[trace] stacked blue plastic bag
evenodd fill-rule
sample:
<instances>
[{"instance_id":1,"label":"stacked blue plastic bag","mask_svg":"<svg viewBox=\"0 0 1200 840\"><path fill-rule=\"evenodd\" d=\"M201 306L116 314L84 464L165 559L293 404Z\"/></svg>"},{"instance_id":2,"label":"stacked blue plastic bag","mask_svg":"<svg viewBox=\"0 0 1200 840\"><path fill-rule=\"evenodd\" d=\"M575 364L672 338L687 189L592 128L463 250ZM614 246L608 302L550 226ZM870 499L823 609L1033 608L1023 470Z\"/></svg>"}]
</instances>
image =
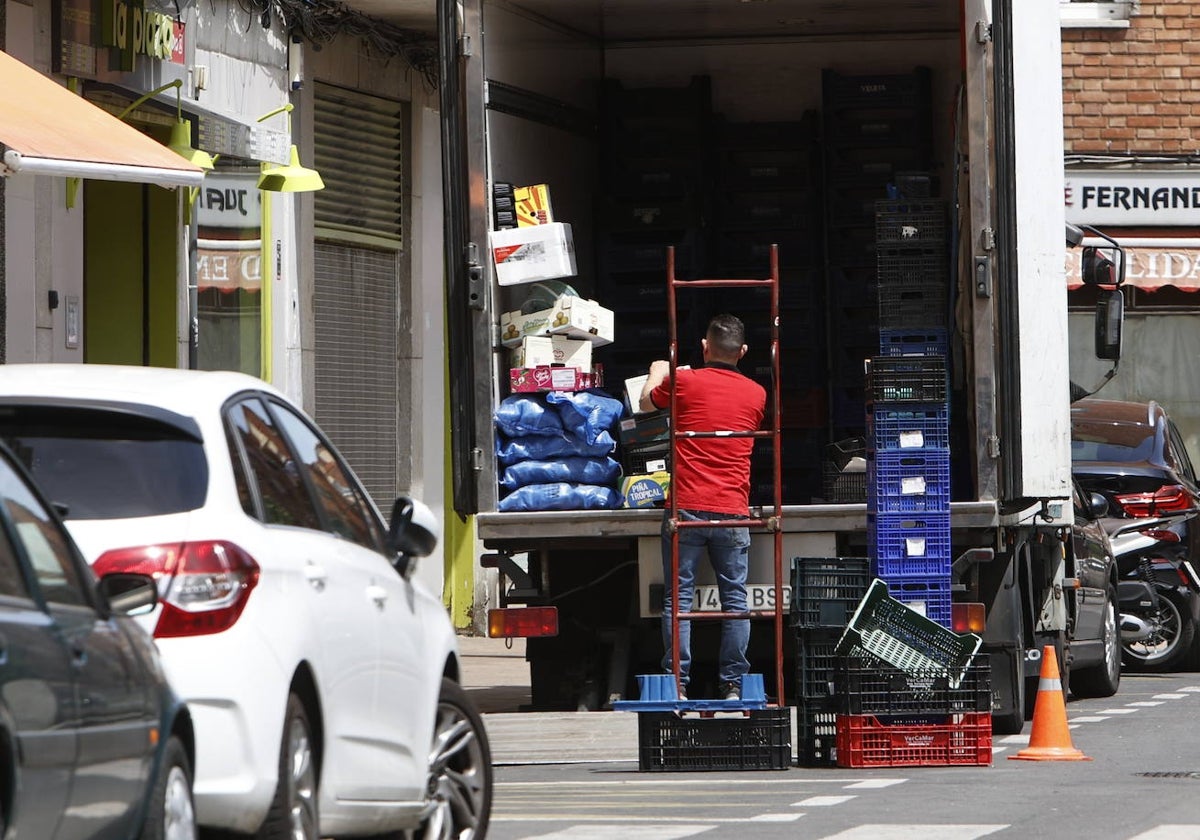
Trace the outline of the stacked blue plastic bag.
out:
<instances>
[{"instance_id":1,"label":"stacked blue plastic bag","mask_svg":"<svg viewBox=\"0 0 1200 840\"><path fill-rule=\"evenodd\" d=\"M611 457L616 445L612 432L619 420L623 407L619 401L592 391L515 394L503 400L495 413L497 460L502 470L500 485L505 494L498 504L499 511L587 510L620 508L622 501L618 488L621 471L619 463Z\"/></svg>"}]
</instances>

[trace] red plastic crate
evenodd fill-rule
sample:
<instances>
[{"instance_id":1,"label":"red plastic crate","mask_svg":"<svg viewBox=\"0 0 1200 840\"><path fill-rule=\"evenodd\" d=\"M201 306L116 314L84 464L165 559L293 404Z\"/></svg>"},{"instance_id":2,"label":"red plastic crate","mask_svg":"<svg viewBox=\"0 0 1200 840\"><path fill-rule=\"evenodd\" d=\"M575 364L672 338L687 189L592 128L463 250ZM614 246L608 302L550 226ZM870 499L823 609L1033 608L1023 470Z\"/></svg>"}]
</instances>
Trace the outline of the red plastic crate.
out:
<instances>
[{"instance_id":1,"label":"red plastic crate","mask_svg":"<svg viewBox=\"0 0 1200 840\"><path fill-rule=\"evenodd\" d=\"M873 715L837 715L837 766L850 768L916 766L948 766L957 765L988 766L992 764L992 723L990 711L949 716L948 722L939 724L890 722Z\"/></svg>"}]
</instances>

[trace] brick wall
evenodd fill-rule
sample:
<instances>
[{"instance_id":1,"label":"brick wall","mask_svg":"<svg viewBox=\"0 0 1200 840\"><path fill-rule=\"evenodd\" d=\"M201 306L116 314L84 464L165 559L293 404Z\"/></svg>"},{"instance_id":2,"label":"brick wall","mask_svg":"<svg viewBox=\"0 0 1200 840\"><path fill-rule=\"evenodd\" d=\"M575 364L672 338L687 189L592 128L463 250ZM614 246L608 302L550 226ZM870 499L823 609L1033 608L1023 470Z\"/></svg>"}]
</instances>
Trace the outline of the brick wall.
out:
<instances>
[{"instance_id":1,"label":"brick wall","mask_svg":"<svg viewBox=\"0 0 1200 840\"><path fill-rule=\"evenodd\" d=\"M1200 150L1200 37L1200 3L1182 0L1142 1L1140 14L1131 17L1129 29L1063 29L1063 90L1065 153L1133 153L1190 154Z\"/></svg>"}]
</instances>

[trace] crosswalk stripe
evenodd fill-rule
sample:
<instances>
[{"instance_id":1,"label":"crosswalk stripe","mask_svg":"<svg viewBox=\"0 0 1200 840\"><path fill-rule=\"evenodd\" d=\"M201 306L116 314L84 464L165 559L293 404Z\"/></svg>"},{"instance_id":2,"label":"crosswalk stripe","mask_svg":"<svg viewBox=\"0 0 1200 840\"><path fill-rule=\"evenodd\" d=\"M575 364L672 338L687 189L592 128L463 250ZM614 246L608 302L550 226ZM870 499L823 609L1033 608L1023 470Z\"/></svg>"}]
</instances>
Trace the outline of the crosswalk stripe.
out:
<instances>
[{"instance_id":1,"label":"crosswalk stripe","mask_svg":"<svg viewBox=\"0 0 1200 840\"><path fill-rule=\"evenodd\" d=\"M1100 714L1134 714L1138 709L1124 708L1110 708L1108 709L1101 710Z\"/></svg>"},{"instance_id":2,"label":"crosswalk stripe","mask_svg":"<svg viewBox=\"0 0 1200 840\"><path fill-rule=\"evenodd\" d=\"M831 835L824 836L821 840L974 840L1010 827L1007 825L971 825L967 824L949 825L909 824L869 824L859 826ZM1174 838L1161 838L1161 840L1174 840Z\"/></svg>"},{"instance_id":3,"label":"crosswalk stripe","mask_svg":"<svg viewBox=\"0 0 1200 840\"><path fill-rule=\"evenodd\" d=\"M1189 686L1187 687L1182 687L1178 690L1182 692L1195 693L1200 693L1200 686Z\"/></svg>"},{"instance_id":4,"label":"crosswalk stripe","mask_svg":"<svg viewBox=\"0 0 1200 840\"><path fill-rule=\"evenodd\" d=\"M1153 695L1153 699L1169 700L1170 699L1181 699L1187 696L1181 693L1165 693L1163 694L1159 694Z\"/></svg>"},{"instance_id":5,"label":"crosswalk stripe","mask_svg":"<svg viewBox=\"0 0 1200 840\"><path fill-rule=\"evenodd\" d=\"M1026 734L1017 734L1008 736L998 739L998 742L1009 744L1028 744L1030 735Z\"/></svg>"},{"instance_id":6,"label":"crosswalk stripe","mask_svg":"<svg viewBox=\"0 0 1200 840\"><path fill-rule=\"evenodd\" d=\"M715 829L716 825L704 824L669 826L643 826L627 824L594 824L592 825L577 825L547 834L527 835L520 840L611 840L612 837L619 836L628 840L676 840L697 835Z\"/></svg>"},{"instance_id":7,"label":"crosswalk stripe","mask_svg":"<svg viewBox=\"0 0 1200 840\"><path fill-rule=\"evenodd\" d=\"M1106 716L1098 715L1091 715L1089 716L1080 716L1071 718L1071 721L1075 723L1098 722L1110 719Z\"/></svg>"},{"instance_id":8,"label":"crosswalk stripe","mask_svg":"<svg viewBox=\"0 0 1200 840\"><path fill-rule=\"evenodd\" d=\"M1131 840L1193 840L1200 835L1200 825L1194 824L1185 825L1177 824L1163 824L1128 839Z\"/></svg>"},{"instance_id":9,"label":"crosswalk stripe","mask_svg":"<svg viewBox=\"0 0 1200 840\"><path fill-rule=\"evenodd\" d=\"M799 819L804 814L800 813L770 813L758 815L749 818L749 821L764 822L791 822Z\"/></svg>"},{"instance_id":10,"label":"crosswalk stripe","mask_svg":"<svg viewBox=\"0 0 1200 840\"><path fill-rule=\"evenodd\" d=\"M846 789L879 789L888 787L906 782L908 779L868 779L851 784L846 785Z\"/></svg>"},{"instance_id":11,"label":"crosswalk stripe","mask_svg":"<svg viewBox=\"0 0 1200 840\"><path fill-rule=\"evenodd\" d=\"M1163 704L1163 701L1134 701L1125 705L1132 707L1155 707Z\"/></svg>"},{"instance_id":12,"label":"crosswalk stripe","mask_svg":"<svg viewBox=\"0 0 1200 840\"><path fill-rule=\"evenodd\" d=\"M846 795L842 796L832 795L827 795L823 796L813 796L798 802L792 803L792 807L813 807L838 805L856 798L854 795Z\"/></svg>"}]
</instances>

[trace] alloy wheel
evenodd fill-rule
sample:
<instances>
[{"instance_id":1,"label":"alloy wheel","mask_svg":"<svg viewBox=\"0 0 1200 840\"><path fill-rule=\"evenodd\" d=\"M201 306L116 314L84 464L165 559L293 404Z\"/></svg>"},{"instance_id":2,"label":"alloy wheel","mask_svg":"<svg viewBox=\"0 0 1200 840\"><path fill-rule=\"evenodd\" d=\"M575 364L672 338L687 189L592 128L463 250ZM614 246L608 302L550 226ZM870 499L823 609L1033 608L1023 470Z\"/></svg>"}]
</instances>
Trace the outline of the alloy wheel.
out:
<instances>
[{"instance_id":1,"label":"alloy wheel","mask_svg":"<svg viewBox=\"0 0 1200 840\"><path fill-rule=\"evenodd\" d=\"M165 788L163 814L164 825L163 832L164 840L196 840L196 827L195 816L188 777L183 768L175 766L170 769Z\"/></svg>"},{"instance_id":2,"label":"alloy wheel","mask_svg":"<svg viewBox=\"0 0 1200 840\"><path fill-rule=\"evenodd\" d=\"M288 804L292 840L315 840L317 833L316 773L313 760L312 745L306 721L298 717L290 720L288 739L288 764L290 771L288 782Z\"/></svg>"},{"instance_id":3,"label":"alloy wheel","mask_svg":"<svg viewBox=\"0 0 1200 840\"><path fill-rule=\"evenodd\" d=\"M430 810L425 821L423 835L426 840L475 840L487 804L486 765L483 748L471 718L456 703L443 701L438 704L437 721L430 759L431 773L429 785Z\"/></svg>"}]
</instances>

